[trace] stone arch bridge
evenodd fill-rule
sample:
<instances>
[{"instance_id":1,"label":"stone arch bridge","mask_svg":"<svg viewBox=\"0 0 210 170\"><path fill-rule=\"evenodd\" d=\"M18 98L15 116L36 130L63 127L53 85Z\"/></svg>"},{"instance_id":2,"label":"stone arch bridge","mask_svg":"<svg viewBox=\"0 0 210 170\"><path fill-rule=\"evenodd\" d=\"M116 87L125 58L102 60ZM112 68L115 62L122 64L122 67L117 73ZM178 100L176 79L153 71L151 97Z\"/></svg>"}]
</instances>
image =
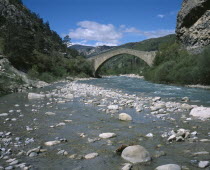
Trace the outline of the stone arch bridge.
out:
<instances>
[{"instance_id":1,"label":"stone arch bridge","mask_svg":"<svg viewBox=\"0 0 210 170\"><path fill-rule=\"evenodd\" d=\"M99 77L98 73L99 69L103 66L103 64L112 58L118 55L123 54L129 54L137 57L141 59L147 63L150 67L152 66L157 52L155 51L149 51L151 52L143 51L134 50L132 49L121 48L113 50L112 50L99 54L88 59L89 60L92 62L94 71L94 75L95 77Z\"/></svg>"}]
</instances>

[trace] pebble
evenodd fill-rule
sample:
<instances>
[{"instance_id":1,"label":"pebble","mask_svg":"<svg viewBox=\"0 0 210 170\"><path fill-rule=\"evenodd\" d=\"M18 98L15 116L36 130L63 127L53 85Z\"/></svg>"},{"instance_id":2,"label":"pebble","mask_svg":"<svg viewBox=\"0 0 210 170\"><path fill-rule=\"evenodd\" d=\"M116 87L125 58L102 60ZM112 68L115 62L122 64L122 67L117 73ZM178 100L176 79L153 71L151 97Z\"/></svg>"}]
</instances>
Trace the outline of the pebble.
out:
<instances>
[{"instance_id":1,"label":"pebble","mask_svg":"<svg viewBox=\"0 0 210 170\"><path fill-rule=\"evenodd\" d=\"M64 156L68 155L68 152L64 150L60 150L57 154L59 155L63 155Z\"/></svg>"},{"instance_id":2,"label":"pebble","mask_svg":"<svg viewBox=\"0 0 210 170\"><path fill-rule=\"evenodd\" d=\"M154 136L152 133L148 133L146 136L146 137L151 138L155 137Z\"/></svg>"},{"instance_id":3,"label":"pebble","mask_svg":"<svg viewBox=\"0 0 210 170\"><path fill-rule=\"evenodd\" d=\"M57 115L55 113L51 112L47 112L44 114L51 116Z\"/></svg>"}]
</instances>

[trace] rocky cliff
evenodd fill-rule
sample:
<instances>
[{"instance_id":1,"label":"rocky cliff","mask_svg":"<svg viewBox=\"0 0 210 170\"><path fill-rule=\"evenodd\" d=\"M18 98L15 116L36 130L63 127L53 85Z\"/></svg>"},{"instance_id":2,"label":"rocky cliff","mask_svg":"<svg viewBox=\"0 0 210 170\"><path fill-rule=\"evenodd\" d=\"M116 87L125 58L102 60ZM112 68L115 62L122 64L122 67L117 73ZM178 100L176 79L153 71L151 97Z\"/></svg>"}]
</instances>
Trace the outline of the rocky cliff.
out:
<instances>
[{"instance_id":1,"label":"rocky cliff","mask_svg":"<svg viewBox=\"0 0 210 170\"><path fill-rule=\"evenodd\" d=\"M31 26L32 25L32 21L31 21L28 9L26 9L24 5L18 0L1 0L0 3L0 16L6 18L4 19L8 19L17 24L26 24Z\"/></svg>"},{"instance_id":2,"label":"rocky cliff","mask_svg":"<svg viewBox=\"0 0 210 170\"><path fill-rule=\"evenodd\" d=\"M177 18L177 27L176 29L177 37L187 48L189 50L199 51L204 47L210 44L210 0L184 0L180 11Z\"/></svg>"}]
</instances>

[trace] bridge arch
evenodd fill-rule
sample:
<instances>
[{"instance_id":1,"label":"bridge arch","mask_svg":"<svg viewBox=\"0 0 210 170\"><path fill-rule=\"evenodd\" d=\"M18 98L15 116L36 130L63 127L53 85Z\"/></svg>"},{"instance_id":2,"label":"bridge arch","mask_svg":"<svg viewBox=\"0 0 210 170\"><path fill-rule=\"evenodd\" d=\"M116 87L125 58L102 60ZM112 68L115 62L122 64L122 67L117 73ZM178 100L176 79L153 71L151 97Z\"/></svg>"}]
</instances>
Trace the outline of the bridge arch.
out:
<instances>
[{"instance_id":1,"label":"bridge arch","mask_svg":"<svg viewBox=\"0 0 210 170\"><path fill-rule=\"evenodd\" d=\"M103 64L112 58L117 56L121 54L129 54L137 57L141 59L147 63L150 67L152 66L156 55L156 51L152 51L150 52L134 50L132 49L121 48L119 49L108 51L103 53L90 58L89 60L92 60L94 72L94 76L97 77L98 77L98 73L99 69L103 66Z\"/></svg>"}]
</instances>

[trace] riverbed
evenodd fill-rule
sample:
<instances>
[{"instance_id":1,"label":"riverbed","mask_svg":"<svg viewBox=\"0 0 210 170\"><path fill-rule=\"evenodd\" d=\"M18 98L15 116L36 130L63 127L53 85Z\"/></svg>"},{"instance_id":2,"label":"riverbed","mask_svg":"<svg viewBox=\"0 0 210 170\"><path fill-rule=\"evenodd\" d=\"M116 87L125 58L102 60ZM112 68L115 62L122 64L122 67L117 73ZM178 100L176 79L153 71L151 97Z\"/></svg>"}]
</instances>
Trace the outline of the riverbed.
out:
<instances>
[{"instance_id":1,"label":"riverbed","mask_svg":"<svg viewBox=\"0 0 210 170\"><path fill-rule=\"evenodd\" d=\"M61 82L42 89L31 90L23 93L14 93L0 98L0 112L3 116L0 117L0 168L45 169L77 169L94 170L121 169L124 163L129 163L115 151L123 145L141 145L151 154L152 161L142 164L133 164L131 169L138 170L151 170L161 165L168 164L176 164L185 169L198 169L199 161L209 161L210 157L210 133L209 120L201 120L193 118L189 115L191 107L204 105L206 107L210 107L210 91L205 89L191 88L179 86L171 86L151 83L142 79L125 77L119 77L115 76L100 79L82 80L74 82ZM191 135L190 137L180 141L168 141L171 131L175 132L180 129L186 129ZM119 120L119 113L127 113L132 117L132 121L123 121ZM99 137L100 134L110 132L115 134L114 138L104 139ZM44 96L37 99L28 99L28 93L33 93L40 94ZM91 153L97 153L93 159L87 159L86 155ZM50 146L45 143L51 141L58 141L55 145ZM158 109L153 107L158 105L163 107ZM184 97L191 100L182 101ZM204 152L206 154L195 154Z\"/></svg>"}]
</instances>

